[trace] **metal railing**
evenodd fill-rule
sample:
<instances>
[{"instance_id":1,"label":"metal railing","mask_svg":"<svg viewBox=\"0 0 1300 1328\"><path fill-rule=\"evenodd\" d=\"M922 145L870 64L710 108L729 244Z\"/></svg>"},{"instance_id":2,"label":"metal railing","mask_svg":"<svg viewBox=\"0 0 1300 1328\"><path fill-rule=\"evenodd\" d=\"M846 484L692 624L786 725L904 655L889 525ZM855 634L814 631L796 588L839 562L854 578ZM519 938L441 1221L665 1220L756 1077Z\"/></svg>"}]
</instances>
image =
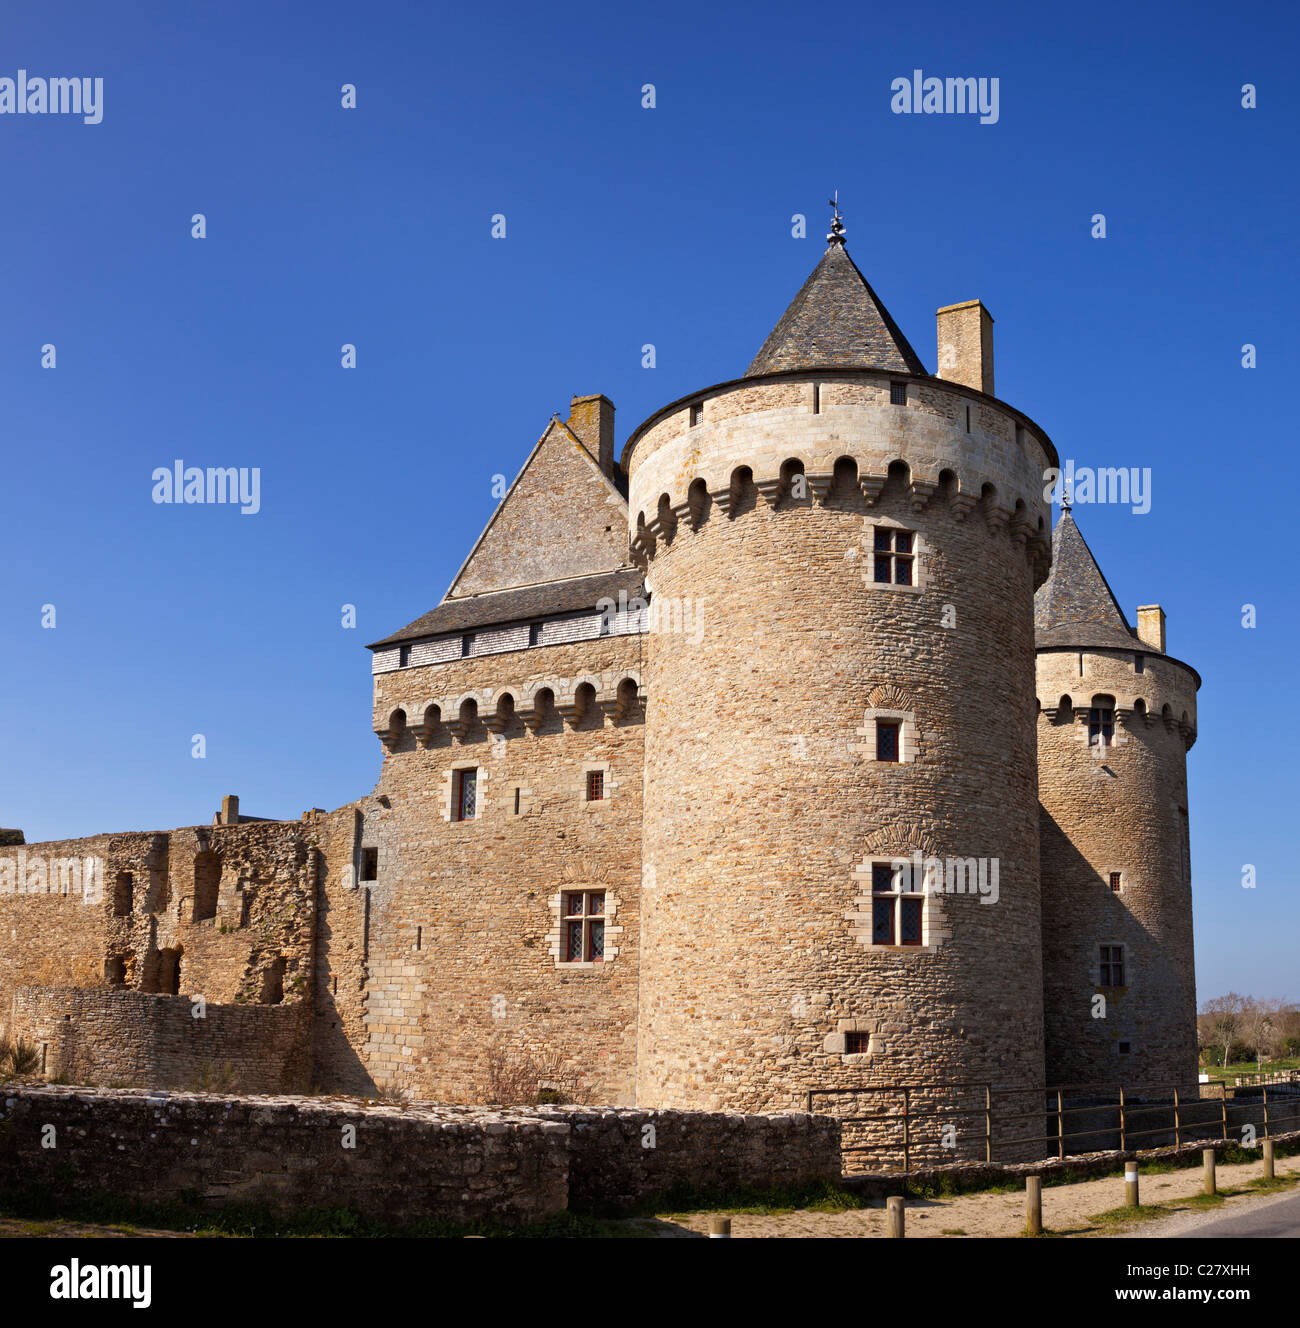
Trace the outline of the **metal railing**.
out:
<instances>
[{"instance_id":1,"label":"metal railing","mask_svg":"<svg viewBox=\"0 0 1300 1328\"><path fill-rule=\"evenodd\" d=\"M1031 1160L1023 1154L1038 1149L1038 1156L1063 1158L1085 1152L1128 1151L1161 1146L1153 1140L1162 1135L1176 1146L1213 1139L1229 1140L1241 1126L1258 1126L1257 1138L1300 1128L1300 1072L1285 1077L1248 1085L1165 1083L1142 1085L1062 1085L1028 1088L1000 1088L989 1083L965 1081L940 1085L904 1084L866 1087L829 1087L807 1091L807 1110L838 1116L845 1128L842 1150L845 1156L874 1153L901 1157L903 1171L913 1170L919 1152L932 1162L982 1152L985 1162ZM842 1112L829 1107L827 1099L848 1098L855 1104L871 1098L886 1099L886 1109ZM967 1105L946 1106L937 1100L957 1094L971 1099ZM1020 1155L1009 1159L995 1155L1011 1147ZM1072 1128L1084 1114L1092 1118L1080 1128ZM1045 1132L1034 1134L1030 1122L1039 1122Z\"/></svg>"}]
</instances>

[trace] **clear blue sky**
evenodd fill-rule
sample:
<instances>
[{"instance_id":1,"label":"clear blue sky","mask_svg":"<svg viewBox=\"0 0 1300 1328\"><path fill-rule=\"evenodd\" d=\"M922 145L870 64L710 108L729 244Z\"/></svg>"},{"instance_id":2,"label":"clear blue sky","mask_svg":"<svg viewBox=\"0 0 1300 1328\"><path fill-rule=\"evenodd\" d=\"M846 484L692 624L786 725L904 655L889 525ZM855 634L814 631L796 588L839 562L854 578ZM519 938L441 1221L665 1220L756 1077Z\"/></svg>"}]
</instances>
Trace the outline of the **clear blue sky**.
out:
<instances>
[{"instance_id":1,"label":"clear blue sky","mask_svg":"<svg viewBox=\"0 0 1300 1328\"><path fill-rule=\"evenodd\" d=\"M1169 649L1201 670L1200 738L1190 757L1199 991L1299 997L1293 684L1299 641L1291 537L1297 507L1281 461L1295 448L1297 113L1295 8L1280 4L803 6L780 3L615 6L81 3L9 8L0 23L0 75L102 76L104 119L0 115L0 436L3 440L0 608L0 821L38 839L206 822L227 791L252 815L287 816L348 801L372 788L381 753L370 727L369 654L362 647L434 606L492 509L492 475L513 475L549 419L576 393L605 392L617 403L620 442L643 417L690 389L739 375L823 249L828 192L839 188L853 255L932 370L935 308L978 296L996 316L997 393L1042 423L1076 464L1151 467L1152 511L1081 506L1075 514L1126 610L1158 600L1169 613ZM261 511L153 504L150 473L175 461L261 468ZM927 74L999 78L999 119L890 113L890 81L919 67ZM358 369L338 367L343 342L358 346ZM791 238L793 213L809 215L808 239ZM340 108L341 84L357 85L357 110ZM506 214L507 239L489 238L492 214ZM1258 85L1258 108L1241 108L1242 84ZM357 629L340 628L342 604L357 605ZM1245 342L1258 346L1258 368L1239 367ZM190 238L193 213L206 214L208 238ZM191 734L206 735L207 759L191 758ZM1242 604L1257 605L1258 627L1241 628ZM1107 215L1107 239L1089 237L1096 212ZM1240 888L1243 863L1257 867L1255 890ZM40 368L45 343L57 346L57 369Z\"/></svg>"}]
</instances>

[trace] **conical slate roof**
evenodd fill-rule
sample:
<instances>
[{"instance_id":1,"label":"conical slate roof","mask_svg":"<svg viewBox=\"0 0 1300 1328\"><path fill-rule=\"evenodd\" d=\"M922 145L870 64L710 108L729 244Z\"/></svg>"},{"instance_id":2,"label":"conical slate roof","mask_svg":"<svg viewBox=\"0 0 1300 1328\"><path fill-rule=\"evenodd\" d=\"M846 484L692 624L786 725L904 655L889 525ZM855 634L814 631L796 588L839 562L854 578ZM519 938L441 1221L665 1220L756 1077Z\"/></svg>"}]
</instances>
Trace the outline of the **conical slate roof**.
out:
<instances>
[{"instance_id":1,"label":"conical slate roof","mask_svg":"<svg viewBox=\"0 0 1300 1328\"><path fill-rule=\"evenodd\" d=\"M926 376L927 370L864 277L848 255L841 240L834 239L779 321L748 368L746 376L824 366L882 369Z\"/></svg>"},{"instance_id":2,"label":"conical slate roof","mask_svg":"<svg viewBox=\"0 0 1300 1328\"><path fill-rule=\"evenodd\" d=\"M1058 647L1134 649L1137 638L1068 509L1062 515L1053 534L1052 565L1049 577L1035 594L1036 647ZM1153 647L1143 642L1143 651L1152 651Z\"/></svg>"}]
</instances>

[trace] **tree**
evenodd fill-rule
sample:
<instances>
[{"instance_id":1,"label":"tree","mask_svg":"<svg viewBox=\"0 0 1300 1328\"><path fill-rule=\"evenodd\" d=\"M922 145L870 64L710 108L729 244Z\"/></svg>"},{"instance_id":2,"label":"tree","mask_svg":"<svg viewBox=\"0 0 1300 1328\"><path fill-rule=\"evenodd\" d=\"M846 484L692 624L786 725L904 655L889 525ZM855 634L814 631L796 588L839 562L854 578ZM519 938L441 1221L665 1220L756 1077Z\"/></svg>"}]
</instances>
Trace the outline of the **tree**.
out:
<instances>
[{"instance_id":1,"label":"tree","mask_svg":"<svg viewBox=\"0 0 1300 1328\"><path fill-rule=\"evenodd\" d=\"M1241 1021L1241 1034L1254 1050L1258 1072L1262 1072L1263 1061L1271 1059L1281 1041L1286 1003L1277 999L1249 1000Z\"/></svg>"},{"instance_id":2,"label":"tree","mask_svg":"<svg viewBox=\"0 0 1300 1328\"><path fill-rule=\"evenodd\" d=\"M1240 1034L1247 1009L1255 1002L1234 992L1204 1002L1202 1012L1207 1019L1211 1036L1216 1044L1221 1043L1223 1052L1222 1067L1226 1067L1229 1051L1233 1041Z\"/></svg>"}]
</instances>

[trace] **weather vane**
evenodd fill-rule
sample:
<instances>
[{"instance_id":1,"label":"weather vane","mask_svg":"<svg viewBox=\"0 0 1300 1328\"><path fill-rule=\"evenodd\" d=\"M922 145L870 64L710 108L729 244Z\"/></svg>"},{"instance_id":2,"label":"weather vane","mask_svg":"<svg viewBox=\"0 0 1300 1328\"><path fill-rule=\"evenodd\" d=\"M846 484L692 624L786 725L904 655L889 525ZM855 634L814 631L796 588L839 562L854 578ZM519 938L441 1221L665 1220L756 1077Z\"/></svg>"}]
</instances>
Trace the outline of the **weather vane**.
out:
<instances>
[{"instance_id":1,"label":"weather vane","mask_svg":"<svg viewBox=\"0 0 1300 1328\"><path fill-rule=\"evenodd\" d=\"M1062 491L1060 503L1063 514L1071 512L1071 503L1069 485L1067 480L1062 483Z\"/></svg>"},{"instance_id":2,"label":"weather vane","mask_svg":"<svg viewBox=\"0 0 1300 1328\"><path fill-rule=\"evenodd\" d=\"M838 206L838 190L836 190L832 199L827 201L832 210L831 231L826 237L828 244L838 244L842 245L846 244L845 230Z\"/></svg>"}]
</instances>

